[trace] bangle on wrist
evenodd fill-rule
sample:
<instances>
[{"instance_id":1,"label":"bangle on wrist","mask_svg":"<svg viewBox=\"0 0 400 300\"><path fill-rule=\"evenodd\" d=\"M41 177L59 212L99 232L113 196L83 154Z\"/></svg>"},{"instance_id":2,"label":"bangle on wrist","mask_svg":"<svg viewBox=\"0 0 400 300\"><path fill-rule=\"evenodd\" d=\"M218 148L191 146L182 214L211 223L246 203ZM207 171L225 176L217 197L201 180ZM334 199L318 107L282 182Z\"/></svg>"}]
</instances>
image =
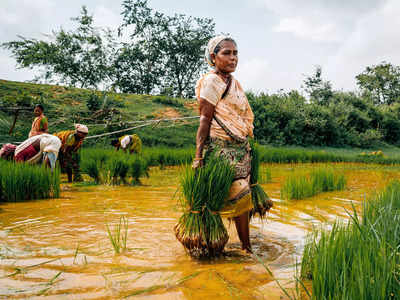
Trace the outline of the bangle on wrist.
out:
<instances>
[{"instance_id":1,"label":"bangle on wrist","mask_svg":"<svg viewBox=\"0 0 400 300\"><path fill-rule=\"evenodd\" d=\"M199 161L203 160L203 158L194 158L194 161Z\"/></svg>"}]
</instances>

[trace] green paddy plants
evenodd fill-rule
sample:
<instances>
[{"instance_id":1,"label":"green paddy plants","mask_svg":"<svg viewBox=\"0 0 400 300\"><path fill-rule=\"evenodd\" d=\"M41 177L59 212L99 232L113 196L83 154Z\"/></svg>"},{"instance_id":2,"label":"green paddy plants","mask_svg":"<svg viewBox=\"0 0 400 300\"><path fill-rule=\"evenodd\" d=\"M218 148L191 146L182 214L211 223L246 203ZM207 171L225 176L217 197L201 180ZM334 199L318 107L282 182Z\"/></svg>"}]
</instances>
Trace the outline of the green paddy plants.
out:
<instances>
[{"instance_id":1,"label":"green paddy plants","mask_svg":"<svg viewBox=\"0 0 400 300\"><path fill-rule=\"evenodd\" d=\"M173 166L191 163L195 153L194 148L177 148L155 147L150 148L144 148L142 156L148 161L151 166L160 166L160 168L164 168L166 166Z\"/></svg>"},{"instance_id":2,"label":"green paddy plants","mask_svg":"<svg viewBox=\"0 0 400 300\"><path fill-rule=\"evenodd\" d=\"M120 222L116 224L112 230L108 224L106 224L107 234L109 239L116 254L119 254L127 249L128 224L128 219L124 216L122 216L119 221Z\"/></svg>"},{"instance_id":3,"label":"green paddy plants","mask_svg":"<svg viewBox=\"0 0 400 300\"><path fill-rule=\"evenodd\" d=\"M388 185L385 190L370 200L364 202L360 217L354 208L350 214L350 221L346 224L339 221L335 222L331 230L314 230L309 237L305 247L302 260L301 273L303 280L312 280L312 299L358 299L362 300L373 299L398 299L400 292L400 182L396 181Z\"/></svg>"},{"instance_id":4,"label":"green paddy plants","mask_svg":"<svg viewBox=\"0 0 400 300\"><path fill-rule=\"evenodd\" d=\"M221 254L229 237L226 229L218 212L220 211L223 205L234 177L234 169L227 160L211 155L205 158L205 166L194 171L189 164L183 170L181 179L182 201L183 214L175 227L175 233L177 238L192 257L210 257L217 256Z\"/></svg>"},{"instance_id":5,"label":"green paddy plants","mask_svg":"<svg viewBox=\"0 0 400 300\"><path fill-rule=\"evenodd\" d=\"M129 165L128 161L121 157L111 157L108 161L106 166L106 170L108 173L109 178L108 182L112 182L110 183L114 185L123 184L127 183L126 182L126 178L128 174L129 169Z\"/></svg>"},{"instance_id":6,"label":"green paddy plants","mask_svg":"<svg viewBox=\"0 0 400 300\"><path fill-rule=\"evenodd\" d=\"M327 148L327 150L317 150L308 148L292 147L282 147L262 146L260 149L260 161L266 163L312 163L335 162L351 162L366 163L385 164L389 165L394 164L400 164L400 157L398 152L393 152L390 156L380 155L360 155L360 153L346 149L334 148Z\"/></svg>"},{"instance_id":7,"label":"green paddy plants","mask_svg":"<svg viewBox=\"0 0 400 300\"><path fill-rule=\"evenodd\" d=\"M302 199L316 195L323 192L342 190L346 187L346 179L343 173L337 173L334 169L327 167L323 168L319 168L314 170L309 174L305 174L304 172L294 172L288 176L282 186L281 191L281 197L288 200L295 199Z\"/></svg>"},{"instance_id":8,"label":"green paddy plants","mask_svg":"<svg viewBox=\"0 0 400 300\"><path fill-rule=\"evenodd\" d=\"M250 178L251 196L253 204L253 208L250 212L250 216L255 216L257 213L261 219L265 217L267 211L274 205L259 183L260 163L260 146L253 141L255 140L250 140L251 152L251 169Z\"/></svg>"},{"instance_id":9,"label":"green paddy plants","mask_svg":"<svg viewBox=\"0 0 400 300\"><path fill-rule=\"evenodd\" d=\"M81 166L84 173L91 177L96 184L110 184L114 185L127 184L135 185L140 184L140 177L148 176L148 172L149 164L147 159L140 155L126 153L121 151L117 151L109 149L100 149L92 148L83 150L81 154L82 160Z\"/></svg>"},{"instance_id":10,"label":"green paddy plants","mask_svg":"<svg viewBox=\"0 0 400 300\"><path fill-rule=\"evenodd\" d=\"M148 161L139 158L135 158L134 160L130 162L129 173L132 178L132 184L135 185L141 185L140 178L144 176L149 177L149 168Z\"/></svg>"},{"instance_id":11,"label":"green paddy plants","mask_svg":"<svg viewBox=\"0 0 400 300\"><path fill-rule=\"evenodd\" d=\"M271 168L263 166L260 166L259 176L259 180L257 181L261 184L264 184L272 182L272 177Z\"/></svg>"},{"instance_id":12,"label":"green paddy plants","mask_svg":"<svg viewBox=\"0 0 400 300\"><path fill-rule=\"evenodd\" d=\"M60 172L58 168L51 172L51 170L42 166L35 166L27 164L4 161L0 161L0 201L8 202L12 202L36 199L53 198L59 197L60 191Z\"/></svg>"}]
</instances>

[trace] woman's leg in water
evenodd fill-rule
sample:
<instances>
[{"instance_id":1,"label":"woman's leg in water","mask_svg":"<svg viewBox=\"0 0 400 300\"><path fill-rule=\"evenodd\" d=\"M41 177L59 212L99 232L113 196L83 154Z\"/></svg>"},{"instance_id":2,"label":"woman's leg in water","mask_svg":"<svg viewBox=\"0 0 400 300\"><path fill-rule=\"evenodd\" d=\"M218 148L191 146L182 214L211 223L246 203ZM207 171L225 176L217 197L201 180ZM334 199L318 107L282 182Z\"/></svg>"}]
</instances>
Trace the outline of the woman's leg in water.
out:
<instances>
[{"instance_id":1,"label":"woman's leg in water","mask_svg":"<svg viewBox=\"0 0 400 300\"><path fill-rule=\"evenodd\" d=\"M239 216L235 217L234 218L236 229L240 240L242 245L242 250L244 250L249 253L252 253L249 235L249 212L245 212L245 213Z\"/></svg>"}]
</instances>

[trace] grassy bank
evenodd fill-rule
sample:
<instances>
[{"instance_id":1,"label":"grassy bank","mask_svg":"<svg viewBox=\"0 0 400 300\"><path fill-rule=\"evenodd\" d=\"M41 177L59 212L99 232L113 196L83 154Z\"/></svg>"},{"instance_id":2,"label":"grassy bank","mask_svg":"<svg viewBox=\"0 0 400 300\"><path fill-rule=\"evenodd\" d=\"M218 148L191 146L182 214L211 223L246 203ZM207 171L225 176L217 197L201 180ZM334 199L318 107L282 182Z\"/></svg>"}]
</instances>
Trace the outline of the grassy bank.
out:
<instances>
[{"instance_id":1,"label":"grassy bank","mask_svg":"<svg viewBox=\"0 0 400 300\"><path fill-rule=\"evenodd\" d=\"M100 91L44 84L37 84L0 80L0 143L24 141L27 137L34 117L33 112L33 105L39 103L43 105L49 121L49 132L51 133L63 130L73 129L73 123L82 123L88 125L90 135L99 134L132 127L142 124L141 122L157 119L186 117L197 115L196 102L192 99L183 99L164 96L159 96L113 93L104 94ZM195 129L193 120L189 120L170 122L162 122L154 126L144 127L127 133L137 133L141 138L144 144L149 146L158 145L173 147L194 146ZM99 146L109 145L111 139L116 137L107 137L86 141L86 145ZM9 109L14 107L24 107L28 110L19 111L16 125L11 136L8 134L14 119L15 111Z\"/></svg>"},{"instance_id":2,"label":"grassy bank","mask_svg":"<svg viewBox=\"0 0 400 300\"><path fill-rule=\"evenodd\" d=\"M58 169L56 169L52 172L48 169L41 166L34 166L26 164L9 162L0 160L0 201L9 202L22 201L26 200L50 198L55 198L59 197L60 191L60 173Z\"/></svg>"},{"instance_id":3,"label":"grassy bank","mask_svg":"<svg viewBox=\"0 0 400 300\"><path fill-rule=\"evenodd\" d=\"M331 231L317 230L311 235L305 247L301 270L302 278L312 280L312 299L397 299L400 294L400 233L400 182L393 182L380 194L370 201L365 202L360 216L354 211L348 224L337 221L333 226Z\"/></svg>"}]
</instances>

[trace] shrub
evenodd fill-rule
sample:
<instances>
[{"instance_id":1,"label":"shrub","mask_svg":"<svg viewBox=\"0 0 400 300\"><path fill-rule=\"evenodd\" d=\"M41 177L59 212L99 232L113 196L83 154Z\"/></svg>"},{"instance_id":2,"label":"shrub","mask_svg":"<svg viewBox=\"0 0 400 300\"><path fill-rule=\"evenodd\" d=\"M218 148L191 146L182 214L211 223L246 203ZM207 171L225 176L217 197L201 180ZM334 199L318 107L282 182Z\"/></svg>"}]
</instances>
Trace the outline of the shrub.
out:
<instances>
[{"instance_id":1,"label":"shrub","mask_svg":"<svg viewBox=\"0 0 400 300\"><path fill-rule=\"evenodd\" d=\"M167 96L154 96L152 99L153 102L162 104L175 106L178 107L183 107L184 105L184 100L182 99L174 98Z\"/></svg>"},{"instance_id":2,"label":"shrub","mask_svg":"<svg viewBox=\"0 0 400 300\"><path fill-rule=\"evenodd\" d=\"M100 97L95 93L91 93L88 98L86 104L87 107L90 112L94 112L100 109L100 107L102 103Z\"/></svg>"}]
</instances>

